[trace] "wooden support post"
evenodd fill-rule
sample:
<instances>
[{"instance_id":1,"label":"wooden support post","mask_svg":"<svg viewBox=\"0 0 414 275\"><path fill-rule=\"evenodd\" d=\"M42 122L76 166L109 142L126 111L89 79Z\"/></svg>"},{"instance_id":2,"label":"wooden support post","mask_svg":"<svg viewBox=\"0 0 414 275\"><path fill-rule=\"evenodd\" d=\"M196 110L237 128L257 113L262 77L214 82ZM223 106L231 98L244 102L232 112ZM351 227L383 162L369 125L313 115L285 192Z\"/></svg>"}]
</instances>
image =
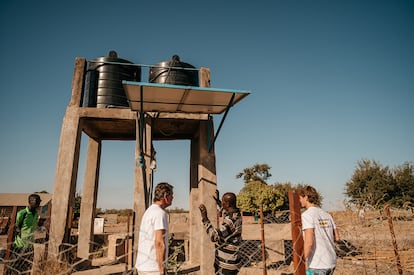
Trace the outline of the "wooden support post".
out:
<instances>
[{"instance_id":1,"label":"wooden support post","mask_svg":"<svg viewBox=\"0 0 414 275\"><path fill-rule=\"evenodd\" d=\"M304 275L306 267L305 264L305 259L303 258L304 244L302 232L301 214L300 207L300 203L298 194L293 190L289 190L289 203L291 222L291 226L293 249L293 264L295 275Z\"/></svg>"},{"instance_id":2,"label":"wooden support post","mask_svg":"<svg viewBox=\"0 0 414 275\"><path fill-rule=\"evenodd\" d=\"M265 244L265 236L264 229L263 212L263 204L261 201L260 206L260 216L261 234L262 252L263 270L263 275L267 275L266 257Z\"/></svg>"},{"instance_id":3,"label":"wooden support post","mask_svg":"<svg viewBox=\"0 0 414 275\"><path fill-rule=\"evenodd\" d=\"M12 246L13 238L15 227L16 218L17 214L17 206L14 206L12 211L11 220L9 226L9 230L7 240L7 248L5 257L4 262L5 262L4 266L3 273L5 275L7 274L8 264L9 259Z\"/></svg>"},{"instance_id":4,"label":"wooden support post","mask_svg":"<svg viewBox=\"0 0 414 275\"><path fill-rule=\"evenodd\" d=\"M393 246L395 255L397 268L398 274L403 274L403 272L402 268L399 254L398 249L397 243L394 230L393 223L390 211L389 205L387 203L384 208L388 221Z\"/></svg>"}]
</instances>

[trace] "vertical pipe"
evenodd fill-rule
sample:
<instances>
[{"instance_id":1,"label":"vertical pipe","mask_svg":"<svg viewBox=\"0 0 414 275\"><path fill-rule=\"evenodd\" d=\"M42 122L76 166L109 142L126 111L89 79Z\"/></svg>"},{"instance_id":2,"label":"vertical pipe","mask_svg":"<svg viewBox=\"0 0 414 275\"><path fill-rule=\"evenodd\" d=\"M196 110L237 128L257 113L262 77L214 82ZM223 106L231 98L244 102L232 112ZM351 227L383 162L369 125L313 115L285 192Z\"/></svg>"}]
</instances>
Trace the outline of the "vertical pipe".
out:
<instances>
[{"instance_id":1,"label":"vertical pipe","mask_svg":"<svg viewBox=\"0 0 414 275\"><path fill-rule=\"evenodd\" d=\"M145 158L144 151L145 153L144 142L144 138L145 120L144 116L145 114L143 108L143 88L144 87L140 86L140 110L138 128L139 126L139 144L140 148L139 163L140 166L142 171L142 179L144 188L145 204L145 208L148 208L150 205L150 196L147 184L146 175L146 167Z\"/></svg>"},{"instance_id":2,"label":"vertical pipe","mask_svg":"<svg viewBox=\"0 0 414 275\"><path fill-rule=\"evenodd\" d=\"M395 258L396 258L397 268L398 274L403 274L402 266L401 265L399 253L394 230L393 225L392 218L390 212L389 206L387 203L384 208L386 215L388 219L388 222L392 239L392 242L394 250Z\"/></svg>"},{"instance_id":3,"label":"vertical pipe","mask_svg":"<svg viewBox=\"0 0 414 275\"><path fill-rule=\"evenodd\" d=\"M260 215L261 233L262 253L263 269L263 275L267 275L266 259L265 248L265 241L264 230L263 213L263 204L261 201L260 206Z\"/></svg>"},{"instance_id":4,"label":"vertical pipe","mask_svg":"<svg viewBox=\"0 0 414 275\"><path fill-rule=\"evenodd\" d=\"M300 206L299 197L295 190L289 190L289 205L291 221L291 226L293 249L293 264L295 275L304 275L306 267L305 266L305 259L303 258L304 244L302 233L302 228Z\"/></svg>"}]
</instances>

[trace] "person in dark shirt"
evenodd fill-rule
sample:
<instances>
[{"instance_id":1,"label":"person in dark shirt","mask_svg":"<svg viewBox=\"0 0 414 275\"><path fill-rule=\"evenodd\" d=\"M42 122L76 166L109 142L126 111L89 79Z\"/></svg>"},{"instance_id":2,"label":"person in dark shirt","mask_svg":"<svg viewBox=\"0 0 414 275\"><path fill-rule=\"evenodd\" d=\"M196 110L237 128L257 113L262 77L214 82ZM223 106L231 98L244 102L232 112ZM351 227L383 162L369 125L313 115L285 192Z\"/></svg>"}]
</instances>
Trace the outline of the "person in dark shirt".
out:
<instances>
[{"instance_id":1,"label":"person in dark shirt","mask_svg":"<svg viewBox=\"0 0 414 275\"><path fill-rule=\"evenodd\" d=\"M235 194L228 192L222 196L221 206L223 213L223 220L219 228L215 228L208 219L206 207L203 203L199 207L201 213L202 221L207 233L209 236L211 241L215 243L215 261L214 265L215 269L215 274L226 275L231 275L238 274L241 267L241 258L239 253L242 237L242 217L240 211L236 206L237 199Z\"/></svg>"}]
</instances>

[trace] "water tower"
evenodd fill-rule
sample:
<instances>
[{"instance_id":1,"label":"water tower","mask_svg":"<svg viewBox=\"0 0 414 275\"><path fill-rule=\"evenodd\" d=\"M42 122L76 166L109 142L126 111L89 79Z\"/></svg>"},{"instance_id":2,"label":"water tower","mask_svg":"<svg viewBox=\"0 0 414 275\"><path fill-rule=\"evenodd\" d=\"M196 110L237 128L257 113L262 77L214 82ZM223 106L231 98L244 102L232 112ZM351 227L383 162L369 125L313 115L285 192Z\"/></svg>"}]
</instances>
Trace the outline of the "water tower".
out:
<instances>
[{"instance_id":1,"label":"water tower","mask_svg":"<svg viewBox=\"0 0 414 275\"><path fill-rule=\"evenodd\" d=\"M210 214L217 210L213 197L217 188L215 155L214 144L229 110L249 93L245 91L210 88L210 73L208 68L197 69L175 56L170 60L149 66L149 82L141 82L141 69L146 65L140 65L118 58L113 52L107 57L88 61L84 58L76 58L72 87L72 97L63 119L55 177L48 253L49 257L58 257L69 241L73 208L76 190L80 148L82 133L87 135L87 149L85 173L83 183L81 211L80 216L77 258L90 260L92 247L94 219L99 181L100 160L103 140L135 140L135 158L134 181L134 199L133 206L135 227L132 233L133 244L131 250L133 263L135 261L139 227L143 213L150 203L151 185L151 162L154 154L152 144L154 140L172 140L185 139L191 141L189 196L190 200L189 226L190 230L189 259L190 264L199 266L201 274L213 274L214 246L210 241L202 226L198 205L204 202ZM222 114L218 129L214 131L213 116ZM107 89L107 85L112 85L115 89ZM212 223L217 218L211 215Z\"/></svg>"}]
</instances>

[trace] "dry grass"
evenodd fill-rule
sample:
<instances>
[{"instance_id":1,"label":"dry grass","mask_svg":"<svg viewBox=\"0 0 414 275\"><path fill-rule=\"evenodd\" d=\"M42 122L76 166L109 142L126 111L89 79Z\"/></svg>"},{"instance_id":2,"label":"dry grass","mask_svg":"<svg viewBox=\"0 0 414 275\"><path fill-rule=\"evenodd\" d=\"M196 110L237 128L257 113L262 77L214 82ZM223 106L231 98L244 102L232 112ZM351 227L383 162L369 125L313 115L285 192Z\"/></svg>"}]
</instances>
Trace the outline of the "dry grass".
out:
<instances>
[{"instance_id":1,"label":"dry grass","mask_svg":"<svg viewBox=\"0 0 414 275\"><path fill-rule=\"evenodd\" d=\"M366 212L364 220L359 219L357 212L347 211L331 213L338 227L342 239L347 241L352 245L347 255L339 257L336 270L334 275L363 274L398 274L397 263L397 258L395 254L389 222L386 216L381 211L372 211ZM397 250L403 274L414 274L414 216L412 212L391 210L393 231L395 235L398 250ZM42 258L38 263L33 274L37 275L56 274L71 274L73 267L67 261L49 260ZM117 224L105 228L106 233L108 231L116 233L127 232L127 227L126 220L121 218ZM287 272L292 271L293 265L286 267L281 267L277 270L269 270L268 274L279 274L283 269ZM262 272L262 268L252 267L248 269L244 269L243 274L252 274L251 269Z\"/></svg>"},{"instance_id":2,"label":"dry grass","mask_svg":"<svg viewBox=\"0 0 414 275\"><path fill-rule=\"evenodd\" d=\"M334 274L398 274L397 261L392 240L392 233L388 219L382 212L378 211L365 212L365 219L359 219L357 213L349 211L339 212L331 213L334 218L340 232L341 238L347 240L355 247L355 252L359 255L351 256L346 256L338 259L337 271ZM406 211L391 211L392 225L395 236L397 247L397 251L402 269L405 274L414 274L414 229L413 213Z\"/></svg>"},{"instance_id":3,"label":"dry grass","mask_svg":"<svg viewBox=\"0 0 414 275\"><path fill-rule=\"evenodd\" d=\"M71 270L71 266L67 263L63 262L59 262L57 259L51 260L47 260L43 259L43 261L39 262L38 268L33 269L33 275L40 275L61 274L70 274Z\"/></svg>"}]
</instances>

